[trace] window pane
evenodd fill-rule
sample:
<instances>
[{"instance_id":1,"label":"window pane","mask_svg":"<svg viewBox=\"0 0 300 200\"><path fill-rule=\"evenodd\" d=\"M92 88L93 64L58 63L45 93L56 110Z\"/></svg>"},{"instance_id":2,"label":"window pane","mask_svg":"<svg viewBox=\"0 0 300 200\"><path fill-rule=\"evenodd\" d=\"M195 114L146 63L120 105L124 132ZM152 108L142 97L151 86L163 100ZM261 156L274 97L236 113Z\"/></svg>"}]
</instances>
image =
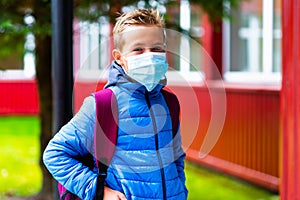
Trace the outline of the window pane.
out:
<instances>
[{"instance_id":1,"label":"window pane","mask_svg":"<svg viewBox=\"0 0 300 200\"><path fill-rule=\"evenodd\" d=\"M177 23L181 29L186 30L182 33L174 30L167 31L167 55L169 63L171 69L185 73L199 71L203 65L203 48L201 42L205 33L203 26L203 12L199 6L195 5L190 5L187 0L182 2L180 9L174 9L167 10L172 17L173 18L168 19L167 24L172 24ZM186 34L189 32L190 35Z\"/></svg>"},{"instance_id":2,"label":"window pane","mask_svg":"<svg viewBox=\"0 0 300 200\"><path fill-rule=\"evenodd\" d=\"M179 71L180 69L180 58L179 54L180 44L180 36L174 32L168 31L167 32L167 57L169 64L169 68L173 70ZM172 18L168 18L168 23L171 24L179 24L180 19L180 15L178 7L177 9L168 10L169 14L173 17Z\"/></svg>"},{"instance_id":3,"label":"window pane","mask_svg":"<svg viewBox=\"0 0 300 200\"><path fill-rule=\"evenodd\" d=\"M261 71L261 57L262 50L261 46L262 28L262 4L261 0L254 0L250 1L245 1L241 2L241 7L233 13L233 20L230 26L230 32L231 30L230 38L231 42L230 57L230 71L250 71L254 72Z\"/></svg>"},{"instance_id":4,"label":"window pane","mask_svg":"<svg viewBox=\"0 0 300 200\"><path fill-rule=\"evenodd\" d=\"M104 69L110 64L110 48L106 48L110 45L109 31L110 31L108 20L104 17L100 17L98 22L89 23L85 21L79 22L78 29L74 34L77 34L74 36L79 36L80 52L80 68L91 70L95 70Z\"/></svg>"},{"instance_id":5,"label":"window pane","mask_svg":"<svg viewBox=\"0 0 300 200\"><path fill-rule=\"evenodd\" d=\"M281 26L281 0L274 0L274 36L273 40L274 44L273 53L273 72L281 72L281 41L282 37Z\"/></svg>"},{"instance_id":6,"label":"window pane","mask_svg":"<svg viewBox=\"0 0 300 200\"><path fill-rule=\"evenodd\" d=\"M203 24L202 20L203 18L202 11L199 6L191 6L191 29L190 31L193 38L190 42L190 53L191 51L190 58L190 71L199 71L201 68L203 60L202 49L202 45L198 42L203 40L204 32Z\"/></svg>"}]
</instances>

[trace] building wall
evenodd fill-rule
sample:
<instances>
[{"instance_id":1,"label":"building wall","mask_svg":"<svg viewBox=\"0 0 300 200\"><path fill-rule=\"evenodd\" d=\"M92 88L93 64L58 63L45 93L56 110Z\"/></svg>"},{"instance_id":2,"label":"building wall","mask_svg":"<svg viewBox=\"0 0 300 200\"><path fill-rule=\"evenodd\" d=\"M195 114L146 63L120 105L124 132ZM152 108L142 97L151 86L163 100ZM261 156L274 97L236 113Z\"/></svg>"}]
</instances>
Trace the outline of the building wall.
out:
<instances>
[{"instance_id":1,"label":"building wall","mask_svg":"<svg viewBox=\"0 0 300 200\"><path fill-rule=\"evenodd\" d=\"M203 158L199 157L199 151L204 140L210 121L210 110L206 108L204 113L201 112L201 117L200 122L205 120L205 124L201 123L194 141L188 150L187 156L190 160L228 174L236 176L273 191L278 191L279 183L279 134L280 130L279 115L280 114L279 89L275 89L267 90L259 88L255 88L241 89L233 87L226 87L226 116L223 128L219 138L212 150L207 156ZM199 88L197 93L202 100L200 100L200 108L207 105L207 98L200 97L207 95L205 90ZM188 103L188 97L182 95L184 104ZM194 117L190 116L186 120L190 121ZM186 134L187 130L183 129L183 134Z\"/></svg>"}]
</instances>

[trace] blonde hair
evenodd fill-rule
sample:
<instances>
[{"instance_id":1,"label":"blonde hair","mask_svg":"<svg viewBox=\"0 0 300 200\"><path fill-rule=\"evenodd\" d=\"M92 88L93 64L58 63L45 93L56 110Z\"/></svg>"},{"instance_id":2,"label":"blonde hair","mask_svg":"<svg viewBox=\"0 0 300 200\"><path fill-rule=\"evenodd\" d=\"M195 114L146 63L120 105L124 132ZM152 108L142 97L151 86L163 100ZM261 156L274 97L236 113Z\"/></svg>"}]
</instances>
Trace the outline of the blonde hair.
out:
<instances>
[{"instance_id":1,"label":"blonde hair","mask_svg":"<svg viewBox=\"0 0 300 200\"><path fill-rule=\"evenodd\" d=\"M158 11L153 9L137 9L130 12L126 13L123 14L116 19L116 23L113 30L114 41L115 47L120 49L122 45L121 44L121 34L127 27L132 26L139 25L152 26L156 26L160 28L164 28L165 25L163 19L160 15Z\"/></svg>"}]
</instances>

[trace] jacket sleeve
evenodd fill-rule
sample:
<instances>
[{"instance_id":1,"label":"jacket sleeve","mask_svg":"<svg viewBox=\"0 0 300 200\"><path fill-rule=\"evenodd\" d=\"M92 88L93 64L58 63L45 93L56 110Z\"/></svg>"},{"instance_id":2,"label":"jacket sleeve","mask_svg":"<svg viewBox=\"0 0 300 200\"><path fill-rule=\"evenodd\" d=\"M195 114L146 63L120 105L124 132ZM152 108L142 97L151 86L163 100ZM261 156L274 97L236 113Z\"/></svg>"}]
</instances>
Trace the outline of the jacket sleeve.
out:
<instances>
[{"instance_id":1,"label":"jacket sleeve","mask_svg":"<svg viewBox=\"0 0 300 200\"><path fill-rule=\"evenodd\" d=\"M186 186L185 183L186 179L184 169L184 160L186 156L186 155L182 148L182 144L180 130L180 125L178 125L178 131L175 137L174 138L174 150L175 162L177 169L178 174L180 179L181 180L183 185L184 185L186 197L187 198L188 191Z\"/></svg>"},{"instance_id":2,"label":"jacket sleeve","mask_svg":"<svg viewBox=\"0 0 300 200\"><path fill-rule=\"evenodd\" d=\"M97 171L95 167L93 170L84 165L75 158L86 155L90 153L93 155L94 122L95 118L95 104L94 97L90 96L85 99L83 104L78 113L64 126L59 131L51 140L44 151L43 158L44 163L49 171L57 181L61 183L66 189L75 194L84 200L89 200L94 198L96 189L97 177Z\"/></svg>"}]
</instances>

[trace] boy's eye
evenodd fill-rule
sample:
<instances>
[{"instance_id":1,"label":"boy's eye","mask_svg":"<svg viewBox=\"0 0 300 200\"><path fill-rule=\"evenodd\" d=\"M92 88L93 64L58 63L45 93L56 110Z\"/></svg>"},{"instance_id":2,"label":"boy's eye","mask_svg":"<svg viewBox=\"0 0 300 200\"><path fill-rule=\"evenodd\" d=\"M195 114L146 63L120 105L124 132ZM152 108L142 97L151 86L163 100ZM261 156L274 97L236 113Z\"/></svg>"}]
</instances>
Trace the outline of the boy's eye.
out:
<instances>
[{"instance_id":1,"label":"boy's eye","mask_svg":"<svg viewBox=\"0 0 300 200\"><path fill-rule=\"evenodd\" d=\"M141 48L136 48L132 50L135 51L139 51L137 52L142 51L144 50Z\"/></svg>"},{"instance_id":2,"label":"boy's eye","mask_svg":"<svg viewBox=\"0 0 300 200\"><path fill-rule=\"evenodd\" d=\"M164 48L160 47L154 47L150 50L153 52L164 52L165 51Z\"/></svg>"}]
</instances>

